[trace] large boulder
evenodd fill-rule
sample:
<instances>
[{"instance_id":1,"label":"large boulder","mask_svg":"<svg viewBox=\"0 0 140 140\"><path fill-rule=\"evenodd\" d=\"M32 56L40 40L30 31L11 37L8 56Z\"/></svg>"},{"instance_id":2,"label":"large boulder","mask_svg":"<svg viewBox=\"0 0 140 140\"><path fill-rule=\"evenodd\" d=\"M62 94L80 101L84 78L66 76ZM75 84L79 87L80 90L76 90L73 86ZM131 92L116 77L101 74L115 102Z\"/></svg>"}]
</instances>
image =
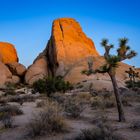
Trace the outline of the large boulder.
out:
<instances>
[{"instance_id":1,"label":"large boulder","mask_svg":"<svg viewBox=\"0 0 140 140\"><path fill-rule=\"evenodd\" d=\"M0 63L0 86L2 86L7 82L9 82L12 77L12 74L6 66L1 62Z\"/></svg>"},{"instance_id":2,"label":"large boulder","mask_svg":"<svg viewBox=\"0 0 140 140\"><path fill-rule=\"evenodd\" d=\"M33 64L29 67L25 76L25 81L30 84L37 80L41 77L45 75L60 75L64 76L69 70L73 65L87 57L92 56L99 56L99 54L96 49L92 40L86 36L79 24L78 22L71 18L62 18L55 20L53 23L51 36L45 49L36 59Z\"/></svg>"},{"instance_id":3,"label":"large boulder","mask_svg":"<svg viewBox=\"0 0 140 140\"><path fill-rule=\"evenodd\" d=\"M15 46L11 44L6 42L0 42L0 61L4 63L4 64L14 62L18 62L18 58L16 50L14 47Z\"/></svg>"},{"instance_id":4,"label":"large boulder","mask_svg":"<svg viewBox=\"0 0 140 140\"><path fill-rule=\"evenodd\" d=\"M52 30L52 34L47 46L47 55L49 67L48 67L51 74L54 75L62 75L66 73L70 67L74 66L73 65L87 57L92 56L99 56L99 54L96 49L92 40L86 36L79 24L78 22L71 18L62 18L55 20L53 23Z\"/></svg>"},{"instance_id":5,"label":"large boulder","mask_svg":"<svg viewBox=\"0 0 140 140\"><path fill-rule=\"evenodd\" d=\"M25 75L25 79L26 83L31 84L37 80L44 77L45 76L55 76L59 75L63 76L65 80L75 84L79 83L84 85L88 88L87 84L93 83L93 85L99 89L106 88L110 88L111 91L110 85L112 85L110 78L107 74L96 74L89 76L88 76L81 74L82 71L88 69L88 67L87 62L92 60L93 58L93 69L97 69L105 63L105 59L101 56L99 54L96 49L92 40L86 36L79 24L78 22L73 19L69 18L61 18L53 21L52 31L51 36L46 47L43 52L38 55L34 62L28 69ZM130 66L126 64L122 63L120 63L116 73L117 81L120 87L120 85L124 86L124 81L128 79L128 75L124 72L129 69Z\"/></svg>"},{"instance_id":6,"label":"large boulder","mask_svg":"<svg viewBox=\"0 0 140 140\"><path fill-rule=\"evenodd\" d=\"M38 58L38 59L34 61L33 65L30 66L27 71L25 77L25 82L29 84L32 84L39 79L41 79L45 77L47 74L48 76L47 63L46 58L44 57L40 57L42 58Z\"/></svg>"},{"instance_id":7,"label":"large boulder","mask_svg":"<svg viewBox=\"0 0 140 140\"><path fill-rule=\"evenodd\" d=\"M13 75L16 75L21 77L22 75L23 77L26 71L26 67L23 65L17 62L10 62L12 63L8 63L6 64L11 72L12 72Z\"/></svg>"}]
</instances>

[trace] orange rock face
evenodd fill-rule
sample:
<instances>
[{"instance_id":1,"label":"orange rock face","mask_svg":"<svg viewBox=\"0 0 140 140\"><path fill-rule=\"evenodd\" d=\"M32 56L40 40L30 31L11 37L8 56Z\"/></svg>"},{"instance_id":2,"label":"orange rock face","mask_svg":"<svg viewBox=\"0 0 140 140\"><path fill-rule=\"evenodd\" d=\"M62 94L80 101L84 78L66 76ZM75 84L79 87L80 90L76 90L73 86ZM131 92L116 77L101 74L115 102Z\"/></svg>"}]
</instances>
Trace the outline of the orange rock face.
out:
<instances>
[{"instance_id":1,"label":"orange rock face","mask_svg":"<svg viewBox=\"0 0 140 140\"><path fill-rule=\"evenodd\" d=\"M84 32L82 30L79 23L73 19L71 18L62 18L55 20L53 23L52 34L52 38L54 46L56 49L57 58L58 62L62 61L66 64L68 63L72 63L76 61L77 60L79 60L84 57L91 56L89 55L95 56L99 56L99 54L96 49L92 40L86 36Z\"/></svg>"},{"instance_id":2,"label":"orange rock face","mask_svg":"<svg viewBox=\"0 0 140 140\"><path fill-rule=\"evenodd\" d=\"M79 24L78 22L71 18L62 18L55 20L53 23L52 30L52 34L47 46L47 50L48 62L49 63L51 67L48 67L52 73L56 73L59 75L61 75L60 70L61 72L63 71L64 73L64 69L68 69L66 67L74 64L79 61L80 61L84 58L91 56L99 56L99 54L96 49L92 40L86 36Z\"/></svg>"},{"instance_id":3,"label":"orange rock face","mask_svg":"<svg viewBox=\"0 0 140 140\"><path fill-rule=\"evenodd\" d=\"M16 50L12 44L4 42L0 42L0 61L4 63L5 64L13 62L18 62L18 58Z\"/></svg>"},{"instance_id":4,"label":"orange rock face","mask_svg":"<svg viewBox=\"0 0 140 140\"><path fill-rule=\"evenodd\" d=\"M86 36L79 24L78 22L71 18L59 18L61 19L54 20L52 28L52 33L49 41L46 48L45 49L36 59L34 63L29 68L26 73L25 78L26 83L33 83L33 81L37 80L44 75L60 75L64 76L69 70L71 66L71 65L75 65L77 62L82 60L87 57L92 56L99 56L99 54L96 49L92 40ZM43 61L45 60L44 64L39 63L42 59L43 57Z\"/></svg>"}]
</instances>

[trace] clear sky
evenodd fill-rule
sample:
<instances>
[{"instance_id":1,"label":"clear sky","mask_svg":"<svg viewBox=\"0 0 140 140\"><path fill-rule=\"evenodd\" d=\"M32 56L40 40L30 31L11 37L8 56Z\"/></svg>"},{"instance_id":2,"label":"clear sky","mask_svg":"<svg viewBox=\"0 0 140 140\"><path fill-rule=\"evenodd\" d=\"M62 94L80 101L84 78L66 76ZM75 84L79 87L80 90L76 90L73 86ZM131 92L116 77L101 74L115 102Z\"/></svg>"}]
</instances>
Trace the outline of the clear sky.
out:
<instances>
[{"instance_id":1,"label":"clear sky","mask_svg":"<svg viewBox=\"0 0 140 140\"><path fill-rule=\"evenodd\" d=\"M112 44L113 42L117 47L118 38L125 37L129 38L129 43L130 47L139 53L138 56L126 62L134 66L140 67L140 0L0 0L0 41L9 42L15 45L21 63L27 66L29 66L40 52L44 49L50 36L51 30L52 22L55 18L66 17L71 17L76 19L80 23L82 27L84 32L86 33L88 37L92 38L95 44L98 51L103 55L103 48L101 48L100 43L102 38L108 38Z\"/></svg>"}]
</instances>

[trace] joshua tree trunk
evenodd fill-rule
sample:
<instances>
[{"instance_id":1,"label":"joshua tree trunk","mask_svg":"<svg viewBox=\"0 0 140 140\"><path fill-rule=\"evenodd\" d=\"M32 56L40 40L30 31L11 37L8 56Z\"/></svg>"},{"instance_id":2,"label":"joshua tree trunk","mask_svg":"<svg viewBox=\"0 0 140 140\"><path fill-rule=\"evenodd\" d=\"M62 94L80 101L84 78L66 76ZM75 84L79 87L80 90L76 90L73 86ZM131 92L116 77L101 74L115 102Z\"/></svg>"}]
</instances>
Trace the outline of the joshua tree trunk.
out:
<instances>
[{"instance_id":1,"label":"joshua tree trunk","mask_svg":"<svg viewBox=\"0 0 140 140\"><path fill-rule=\"evenodd\" d=\"M112 78L111 79L113 86L116 99L117 107L119 116L119 120L120 122L124 122L125 121L124 110L123 112L123 107L120 96L119 90L115 76L115 75L110 74L108 75Z\"/></svg>"}]
</instances>

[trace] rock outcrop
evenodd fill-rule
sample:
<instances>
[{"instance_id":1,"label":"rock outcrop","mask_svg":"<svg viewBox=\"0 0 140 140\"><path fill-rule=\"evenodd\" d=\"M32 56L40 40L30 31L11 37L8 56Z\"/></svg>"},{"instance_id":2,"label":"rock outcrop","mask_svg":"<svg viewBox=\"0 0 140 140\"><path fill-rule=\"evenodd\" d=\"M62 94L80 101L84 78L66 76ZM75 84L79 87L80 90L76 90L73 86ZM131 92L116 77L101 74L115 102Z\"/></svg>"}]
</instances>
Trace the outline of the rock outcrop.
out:
<instances>
[{"instance_id":1,"label":"rock outcrop","mask_svg":"<svg viewBox=\"0 0 140 140\"><path fill-rule=\"evenodd\" d=\"M13 75L21 76L25 76L24 75L26 71L26 67L23 65L17 62L11 62L13 63L8 63L6 64Z\"/></svg>"},{"instance_id":2,"label":"rock outcrop","mask_svg":"<svg viewBox=\"0 0 140 140\"><path fill-rule=\"evenodd\" d=\"M74 20L75 19L67 18L62 18L55 20L53 23L51 36L45 49L36 59L33 64L29 68L26 74L25 79L26 83L32 84L34 81L41 77L45 75L60 75L64 76L69 70L71 67L84 58L91 56L99 56L99 54L96 49L92 40L86 36L79 24L79 23ZM41 59L43 62L40 63Z\"/></svg>"},{"instance_id":3,"label":"rock outcrop","mask_svg":"<svg viewBox=\"0 0 140 140\"><path fill-rule=\"evenodd\" d=\"M18 62L18 58L16 50L14 47L15 46L11 44L6 42L0 42L0 61L4 63L5 64L13 62Z\"/></svg>"},{"instance_id":4,"label":"rock outcrop","mask_svg":"<svg viewBox=\"0 0 140 140\"><path fill-rule=\"evenodd\" d=\"M42 55L42 57L38 59L35 61L34 61L33 65L30 66L27 71L25 75L25 77L26 83L31 84L33 84L33 82L38 81L36 80L44 78L44 76L48 75L48 71L47 67L48 69L47 61L45 56L43 57Z\"/></svg>"},{"instance_id":5,"label":"rock outcrop","mask_svg":"<svg viewBox=\"0 0 140 140\"><path fill-rule=\"evenodd\" d=\"M12 77L12 74L8 68L0 61L0 86L4 85L5 83L10 81Z\"/></svg>"},{"instance_id":6,"label":"rock outcrop","mask_svg":"<svg viewBox=\"0 0 140 140\"><path fill-rule=\"evenodd\" d=\"M111 84L110 77L106 74L96 74L89 76L88 76L81 74L82 70L84 70L88 69L88 67L87 63L89 60L89 58L93 57L93 68L96 69L103 65L105 62L104 57L100 56L96 49L92 40L86 36L79 24L78 22L73 19L69 18L61 18L54 21L52 27L52 31L51 36L45 49L42 53L40 53L33 63L28 69L25 75L25 82L29 84L32 84L37 80L44 77L44 76L48 76L50 75L55 76L59 75L63 76L66 81L69 81L73 83L78 83L85 84L87 80L89 84L94 82L94 88L102 89L103 88L110 88L112 83ZM118 84L123 86L125 81L128 77L125 71L129 69L130 66L126 64L122 63L120 63L120 65L121 69L117 69L117 78ZM87 84L85 88L88 88Z\"/></svg>"},{"instance_id":7,"label":"rock outcrop","mask_svg":"<svg viewBox=\"0 0 140 140\"><path fill-rule=\"evenodd\" d=\"M1 74L0 81L0 87L2 87L7 83L12 83L17 84L24 81L24 76L26 71L26 67L19 63L18 62L18 58L16 50L12 44L4 42L0 42L0 76Z\"/></svg>"}]
</instances>

